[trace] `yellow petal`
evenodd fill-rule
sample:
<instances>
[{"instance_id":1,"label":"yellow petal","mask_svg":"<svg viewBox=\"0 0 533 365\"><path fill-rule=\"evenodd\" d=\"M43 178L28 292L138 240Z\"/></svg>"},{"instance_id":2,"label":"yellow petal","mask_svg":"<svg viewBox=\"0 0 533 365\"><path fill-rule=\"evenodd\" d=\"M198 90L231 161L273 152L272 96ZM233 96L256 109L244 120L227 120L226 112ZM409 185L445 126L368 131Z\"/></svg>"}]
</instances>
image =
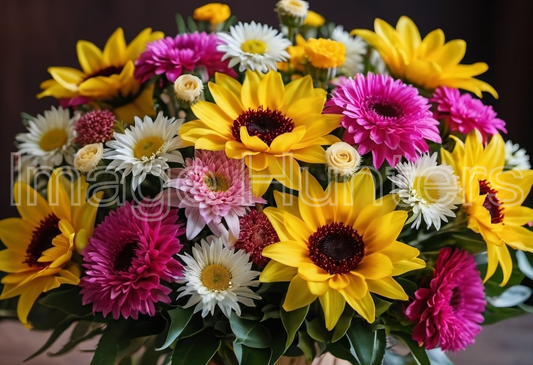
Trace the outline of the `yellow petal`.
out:
<instances>
[{"instance_id":1,"label":"yellow petal","mask_svg":"<svg viewBox=\"0 0 533 365\"><path fill-rule=\"evenodd\" d=\"M293 131L279 135L273 140L270 146L270 153L276 155L285 153L291 151L294 146L300 142L305 135L306 131L306 126L298 126Z\"/></svg>"},{"instance_id":2,"label":"yellow petal","mask_svg":"<svg viewBox=\"0 0 533 365\"><path fill-rule=\"evenodd\" d=\"M51 284L49 283L55 280L53 277L40 277L42 278L37 278L27 285L26 286L19 299L17 307L17 312L19 320L28 328L31 328L31 326L28 322L27 318L29 313L35 302L41 293L43 293L45 288Z\"/></svg>"},{"instance_id":3,"label":"yellow petal","mask_svg":"<svg viewBox=\"0 0 533 365\"><path fill-rule=\"evenodd\" d=\"M77 92L79 87L77 86L84 80L85 76L84 73L76 69L67 67L49 67L48 71L55 80L64 88L68 90L73 92Z\"/></svg>"},{"instance_id":4,"label":"yellow petal","mask_svg":"<svg viewBox=\"0 0 533 365\"><path fill-rule=\"evenodd\" d=\"M206 137L197 138L195 145L195 149L198 149L214 151L224 150L226 146L227 141L226 139L222 137L222 138L214 135L210 135Z\"/></svg>"},{"instance_id":5,"label":"yellow petal","mask_svg":"<svg viewBox=\"0 0 533 365\"><path fill-rule=\"evenodd\" d=\"M325 152L324 148L319 145L314 145L308 147L296 150L291 151L294 158L301 161L309 163L326 164Z\"/></svg>"},{"instance_id":6,"label":"yellow petal","mask_svg":"<svg viewBox=\"0 0 533 365\"><path fill-rule=\"evenodd\" d=\"M300 167L296 160L294 160L291 156L277 157L271 155L267 155L268 161L268 168L270 175L282 184L290 189L299 190L301 182L301 176Z\"/></svg>"},{"instance_id":7,"label":"yellow petal","mask_svg":"<svg viewBox=\"0 0 533 365\"><path fill-rule=\"evenodd\" d=\"M209 85L209 89L213 97L216 104L233 120L237 119L239 115L245 111L244 107L241 102L240 98L220 85L210 82Z\"/></svg>"},{"instance_id":8,"label":"yellow petal","mask_svg":"<svg viewBox=\"0 0 533 365\"><path fill-rule=\"evenodd\" d=\"M25 253L16 252L12 250L8 249L0 250L0 270L9 273L17 273L31 271L35 271L28 265L23 263L26 259ZM21 243L22 244L26 244L26 248L29 242Z\"/></svg>"},{"instance_id":9,"label":"yellow petal","mask_svg":"<svg viewBox=\"0 0 533 365\"><path fill-rule=\"evenodd\" d=\"M313 263L302 263L298 268L298 273L303 279L307 281L320 282L326 281L333 277L333 276L323 269L319 267Z\"/></svg>"},{"instance_id":10,"label":"yellow petal","mask_svg":"<svg viewBox=\"0 0 533 365\"><path fill-rule=\"evenodd\" d=\"M277 207L284 211L297 217L301 219L301 216L299 212L298 199L299 198L294 195L277 191L274 191L274 197Z\"/></svg>"},{"instance_id":11,"label":"yellow petal","mask_svg":"<svg viewBox=\"0 0 533 365\"><path fill-rule=\"evenodd\" d=\"M267 106L272 110L280 109L283 105L285 89L281 75L279 72L273 71L272 70L266 74L259 84L258 95L260 106L261 104L266 111Z\"/></svg>"},{"instance_id":12,"label":"yellow petal","mask_svg":"<svg viewBox=\"0 0 533 365\"><path fill-rule=\"evenodd\" d=\"M427 54L431 53L444 45L445 38L444 33L441 29L437 29L432 31L426 35L422 42L421 47L424 51L419 53L419 58L425 58Z\"/></svg>"},{"instance_id":13,"label":"yellow petal","mask_svg":"<svg viewBox=\"0 0 533 365\"><path fill-rule=\"evenodd\" d=\"M227 141L225 148L226 155L230 158L241 159L247 156L252 155L257 155L262 153L258 151L252 151L245 146L245 145L240 142L236 141ZM261 171L256 169L256 165L248 165L252 170Z\"/></svg>"},{"instance_id":14,"label":"yellow petal","mask_svg":"<svg viewBox=\"0 0 533 365\"><path fill-rule=\"evenodd\" d=\"M249 168L250 181L252 185L252 192L254 196L258 197L262 197L269 188L272 181L272 176L269 172L267 167L267 169L259 171L254 170Z\"/></svg>"},{"instance_id":15,"label":"yellow petal","mask_svg":"<svg viewBox=\"0 0 533 365\"><path fill-rule=\"evenodd\" d=\"M440 65L435 62L431 62L426 60L413 60L410 64L406 66L405 73L405 78L411 82L419 86L430 88L434 88L439 85L440 75L442 73L442 69Z\"/></svg>"},{"instance_id":16,"label":"yellow petal","mask_svg":"<svg viewBox=\"0 0 533 365\"><path fill-rule=\"evenodd\" d=\"M261 81L261 77L259 73L251 71L246 71L246 75L243 84L241 94L242 103L245 109L245 110L250 109L257 110L261 104L259 100L258 95L259 86Z\"/></svg>"},{"instance_id":17,"label":"yellow petal","mask_svg":"<svg viewBox=\"0 0 533 365\"><path fill-rule=\"evenodd\" d=\"M317 296L312 294L308 289L306 281L296 275L292 280L290 284L284 301L283 308L286 311L290 311L301 308L311 303L315 300Z\"/></svg>"},{"instance_id":18,"label":"yellow petal","mask_svg":"<svg viewBox=\"0 0 533 365\"><path fill-rule=\"evenodd\" d=\"M263 212L268 218L270 222L274 228L279 237L280 241L289 241L293 240L293 236L289 229L290 228L285 225L285 221L284 217L287 213L280 209L275 208L271 207L267 207Z\"/></svg>"},{"instance_id":19,"label":"yellow petal","mask_svg":"<svg viewBox=\"0 0 533 365\"><path fill-rule=\"evenodd\" d=\"M13 189L13 193L16 206L19 213L23 219L35 227L39 227L41 221L50 215L52 211L46 201L39 193L24 182L15 182Z\"/></svg>"},{"instance_id":20,"label":"yellow petal","mask_svg":"<svg viewBox=\"0 0 533 365\"><path fill-rule=\"evenodd\" d=\"M329 288L328 282L326 281L319 282L307 281L307 286L312 295L320 296L324 294Z\"/></svg>"},{"instance_id":21,"label":"yellow petal","mask_svg":"<svg viewBox=\"0 0 533 365\"><path fill-rule=\"evenodd\" d=\"M126 64L126 44L123 29L119 27L112 34L107 41L103 51L103 62L108 66L120 66Z\"/></svg>"},{"instance_id":22,"label":"yellow petal","mask_svg":"<svg viewBox=\"0 0 533 365\"><path fill-rule=\"evenodd\" d=\"M19 218L9 218L0 220L0 240L8 249L21 255L25 255L28 244L31 242L32 236L32 231L36 228L30 224L30 223Z\"/></svg>"},{"instance_id":23,"label":"yellow petal","mask_svg":"<svg viewBox=\"0 0 533 365\"><path fill-rule=\"evenodd\" d=\"M463 58L466 52L466 41L457 39L448 42L442 46L432 52L427 54L426 59L433 62L438 63L443 70L451 66L457 65Z\"/></svg>"},{"instance_id":24,"label":"yellow petal","mask_svg":"<svg viewBox=\"0 0 533 365\"><path fill-rule=\"evenodd\" d=\"M232 93L238 98L240 99L241 97L242 86L238 81L231 77L225 74L217 72L216 74L215 72L215 82L216 84L221 86L228 90Z\"/></svg>"},{"instance_id":25,"label":"yellow petal","mask_svg":"<svg viewBox=\"0 0 533 365\"><path fill-rule=\"evenodd\" d=\"M289 106L301 99L306 98L312 93L314 88L312 78L308 75L293 81L286 85L285 89L284 100L284 104L281 110L286 111ZM326 95L325 90L323 90L323 97L327 96Z\"/></svg>"},{"instance_id":26,"label":"yellow petal","mask_svg":"<svg viewBox=\"0 0 533 365\"><path fill-rule=\"evenodd\" d=\"M351 225L361 232L365 232L372 221L377 218L385 215L395 210L398 203L398 199L396 198L394 194L389 194L377 200L372 204L366 206L357 216L355 222Z\"/></svg>"},{"instance_id":27,"label":"yellow petal","mask_svg":"<svg viewBox=\"0 0 533 365\"><path fill-rule=\"evenodd\" d=\"M497 258L503 273L503 279L499 286L505 286L511 277L513 265L512 259L507 246L503 244L499 246L494 246L496 253Z\"/></svg>"},{"instance_id":28,"label":"yellow petal","mask_svg":"<svg viewBox=\"0 0 533 365\"><path fill-rule=\"evenodd\" d=\"M246 147L252 151L264 152L269 150L269 148L265 142L261 140L258 136L250 136L246 127L245 126L241 126L240 131L240 138L242 142Z\"/></svg>"},{"instance_id":29,"label":"yellow petal","mask_svg":"<svg viewBox=\"0 0 533 365\"><path fill-rule=\"evenodd\" d=\"M265 170L268 166L268 160L265 153L258 153L258 154L245 156L244 160L246 165L247 166L251 169L258 171Z\"/></svg>"},{"instance_id":30,"label":"yellow petal","mask_svg":"<svg viewBox=\"0 0 533 365\"><path fill-rule=\"evenodd\" d=\"M370 292L380 295L386 298L398 300L408 300L408 297L404 290L393 278L389 277L385 277L378 280L367 280L368 288Z\"/></svg>"},{"instance_id":31,"label":"yellow petal","mask_svg":"<svg viewBox=\"0 0 533 365\"><path fill-rule=\"evenodd\" d=\"M297 274L298 269L293 267L287 266L275 261L270 261L261 273L259 280L262 282L282 282L291 281Z\"/></svg>"},{"instance_id":32,"label":"yellow petal","mask_svg":"<svg viewBox=\"0 0 533 365\"><path fill-rule=\"evenodd\" d=\"M329 284L330 288L337 290L341 290L347 287L352 282L350 279L350 275L340 274L336 274L329 280Z\"/></svg>"},{"instance_id":33,"label":"yellow petal","mask_svg":"<svg viewBox=\"0 0 533 365\"><path fill-rule=\"evenodd\" d=\"M375 319L375 306L372 297L369 291L362 298L358 299L346 294L346 290L341 291L341 292L348 303L354 310L366 320L370 323L373 323Z\"/></svg>"},{"instance_id":34,"label":"yellow petal","mask_svg":"<svg viewBox=\"0 0 533 365\"><path fill-rule=\"evenodd\" d=\"M158 31L152 32L152 28L146 28L140 32L129 44L126 49L125 56L127 60L135 61L139 56L145 49L147 43L153 41L161 39L164 37L164 33Z\"/></svg>"},{"instance_id":35,"label":"yellow petal","mask_svg":"<svg viewBox=\"0 0 533 365\"><path fill-rule=\"evenodd\" d=\"M515 226L522 226L530 222L533 222L533 209L528 207L522 206L511 206L505 208L504 215L505 213L504 220L506 225Z\"/></svg>"},{"instance_id":36,"label":"yellow petal","mask_svg":"<svg viewBox=\"0 0 533 365\"><path fill-rule=\"evenodd\" d=\"M325 318L325 322L326 328L330 331L334 328L338 321L344 309L346 301L343 297L337 290L329 289L326 293L319 297L320 302L324 312Z\"/></svg>"},{"instance_id":37,"label":"yellow petal","mask_svg":"<svg viewBox=\"0 0 533 365\"><path fill-rule=\"evenodd\" d=\"M65 178L64 175L68 175L67 172L60 169L55 169L50 178L48 182L48 203L56 217L61 220L63 219L70 222L72 217L71 216L71 207L70 198L65 188L63 179Z\"/></svg>"},{"instance_id":38,"label":"yellow petal","mask_svg":"<svg viewBox=\"0 0 533 365\"><path fill-rule=\"evenodd\" d=\"M331 203L330 196L326 194L314 176L310 174L307 170L304 170L302 177L302 189L299 194L298 203L299 211L304 222L315 231L320 227L326 224L334 221L334 215Z\"/></svg>"},{"instance_id":39,"label":"yellow petal","mask_svg":"<svg viewBox=\"0 0 533 365\"><path fill-rule=\"evenodd\" d=\"M378 280L391 275L393 270L393 265L388 257L378 252L374 253L365 255L363 259L356 267L353 271L363 276L365 279Z\"/></svg>"},{"instance_id":40,"label":"yellow petal","mask_svg":"<svg viewBox=\"0 0 533 365\"><path fill-rule=\"evenodd\" d=\"M294 241L302 242L306 243L311 235L315 232L310 229L310 228L305 220L305 218L302 214L304 221L303 221L296 217L290 214L284 214L283 219L284 217L284 223L288 228L289 233L293 238Z\"/></svg>"},{"instance_id":41,"label":"yellow petal","mask_svg":"<svg viewBox=\"0 0 533 365\"><path fill-rule=\"evenodd\" d=\"M384 249L395 241L399 235L407 218L407 212L403 211L395 211L375 219L370 223L363 235L363 240L366 247L366 254L369 255L372 253L380 251Z\"/></svg>"},{"instance_id":42,"label":"yellow petal","mask_svg":"<svg viewBox=\"0 0 533 365\"><path fill-rule=\"evenodd\" d=\"M293 267L298 267L302 264L311 262L309 258L309 253L307 249L299 243L294 241L284 241L282 242L276 243L268 246L264 248L262 252L263 256L279 262L285 265Z\"/></svg>"},{"instance_id":43,"label":"yellow petal","mask_svg":"<svg viewBox=\"0 0 533 365\"><path fill-rule=\"evenodd\" d=\"M413 55L417 50L421 43L421 37L418 29L412 20L406 16L401 16L397 24L396 28L404 46L407 51L410 60L413 56Z\"/></svg>"},{"instance_id":44,"label":"yellow petal","mask_svg":"<svg viewBox=\"0 0 533 365\"><path fill-rule=\"evenodd\" d=\"M200 101L191 107L193 112L208 128L212 129L222 135L228 139L232 140L234 139L232 135L230 126L232 125L233 119L228 116L220 107L215 104L204 101Z\"/></svg>"},{"instance_id":45,"label":"yellow petal","mask_svg":"<svg viewBox=\"0 0 533 365\"><path fill-rule=\"evenodd\" d=\"M85 74L90 75L94 74L101 70L105 68L103 61L103 56L101 50L92 43L82 40L78 41L76 46L77 50L77 54L79 62Z\"/></svg>"}]
</instances>

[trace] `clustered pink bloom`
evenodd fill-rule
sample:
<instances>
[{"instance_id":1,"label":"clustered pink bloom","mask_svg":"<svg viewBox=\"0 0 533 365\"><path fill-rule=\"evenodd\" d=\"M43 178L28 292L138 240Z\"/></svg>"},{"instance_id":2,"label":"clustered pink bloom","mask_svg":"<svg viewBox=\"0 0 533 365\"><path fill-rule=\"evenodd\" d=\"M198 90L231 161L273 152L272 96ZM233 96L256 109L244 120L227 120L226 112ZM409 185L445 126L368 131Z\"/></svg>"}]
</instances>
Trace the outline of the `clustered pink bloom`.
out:
<instances>
[{"instance_id":1,"label":"clustered pink bloom","mask_svg":"<svg viewBox=\"0 0 533 365\"><path fill-rule=\"evenodd\" d=\"M172 174L175 178L166 183L165 187L175 188L167 190L166 194L170 195L170 205L185 209L185 214L187 218L186 235L188 239L192 239L207 225L213 234L218 237L228 238L230 233L235 237L239 237L239 217L245 215L249 208L257 203L267 203L264 199L255 197L252 193L249 174L242 160L228 159L224 151L196 151L195 159L187 159L183 169L173 169ZM222 224L222 217L226 223L229 231Z\"/></svg>"},{"instance_id":2,"label":"clustered pink bloom","mask_svg":"<svg viewBox=\"0 0 533 365\"><path fill-rule=\"evenodd\" d=\"M169 82L173 83L181 74L189 72L194 72L198 73L203 82L206 82L217 72L225 73L233 77L237 76L233 69L228 68L228 61L220 61L224 53L216 50L218 38L215 34L211 34L194 32L189 34L178 34L175 38L169 37L156 41L147 44L146 50L142 53L136 62L135 77L143 83L155 75L165 74Z\"/></svg>"},{"instance_id":3,"label":"clustered pink bloom","mask_svg":"<svg viewBox=\"0 0 533 365\"><path fill-rule=\"evenodd\" d=\"M115 121L115 116L111 111L105 110L95 110L87 113L82 116L75 125L75 129L77 136L73 141L81 146L96 143L104 143L112 139L113 135L113 128Z\"/></svg>"},{"instance_id":4,"label":"clustered pink bloom","mask_svg":"<svg viewBox=\"0 0 533 365\"><path fill-rule=\"evenodd\" d=\"M84 251L83 266L86 271L80 282L83 305L93 303L93 313L102 312L105 318L111 312L114 319L118 319L121 315L125 318L131 317L137 319L139 313L155 316L155 302L170 303L169 293L173 290L163 285L161 281L172 282L181 277L183 267L175 257L182 247L177 237L183 234L184 230L181 224L177 224L177 211L158 204L151 204L146 200L136 205L128 203L109 213L105 220L95 228L93 236Z\"/></svg>"},{"instance_id":5,"label":"clustered pink bloom","mask_svg":"<svg viewBox=\"0 0 533 365\"><path fill-rule=\"evenodd\" d=\"M390 166L394 167L399 161L402 156L413 162L419 159L420 154L427 152L429 148L426 139L441 144L441 138L437 127L439 123L434 119L427 99L418 94L417 89L389 76L370 73L366 75L359 74L355 78L342 80L326 105L325 113L343 114L342 125L346 130L343 137L345 142L358 145L357 150L362 155L372 152L374 167L379 168L386 159Z\"/></svg>"},{"instance_id":6,"label":"clustered pink bloom","mask_svg":"<svg viewBox=\"0 0 533 365\"><path fill-rule=\"evenodd\" d=\"M265 247L269 245L280 241L277 233L265 214L254 209L253 209L247 214L240 218L240 233L238 239L235 244L235 248L239 250L243 250L249 254L252 261L260 267L264 267L271 260L262 256L262 252Z\"/></svg>"},{"instance_id":7,"label":"clustered pink bloom","mask_svg":"<svg viewBox=\"0 0 533 365\"><path fill-rule=\"evenodd\" d=\"M435 118L440 119L445 119L449 126L451 131L458 131L463 134L467 134L473 130L477 129L481 134L485 142L487 140L487 136L496 134L500 131L507 133L505 126L505 122L497 117L497 113L493 110L492 106L486 106L478 99L474 98L468 93L461 95L458 89L443 87L438 87L429 101L437 103L437 109L434 114Z\"/></svg>"},{"instance_id":8,"label":"clustered pink bloom","mask_svg":"<svg viewBox=\"0 0 533 365\"><path fill-rule=\"evenodd\" d=\"M432 349L439 346L445 351L450 350L456 352L474 343L474 338L481 330L480 324L483 320L483 314L485 307L484 287L474 260L467 251L446 247L440 251L436 264L433 277L428 287L422 287L415 292L415 299L405 310L406 317L416 323L411 337L427 349Z\"/></svg>"}]
</instances>

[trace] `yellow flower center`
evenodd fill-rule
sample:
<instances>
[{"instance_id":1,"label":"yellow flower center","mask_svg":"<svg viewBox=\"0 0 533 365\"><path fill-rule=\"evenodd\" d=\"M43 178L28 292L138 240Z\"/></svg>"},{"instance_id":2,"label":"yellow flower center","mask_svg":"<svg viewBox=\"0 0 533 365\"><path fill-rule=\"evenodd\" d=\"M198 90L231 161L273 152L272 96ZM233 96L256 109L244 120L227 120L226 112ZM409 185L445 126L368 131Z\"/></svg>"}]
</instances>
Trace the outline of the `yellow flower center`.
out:
<instances>
[{"instance_id":1,"label":"yellow flower center","mask_svg":"<svg viewBox=\"0 0 533 365\"><path fill-rule=\"evenodd\" d=\"M219 174L215 173L209 173L211 174L206 174L204 177L204 182L208 188L212 191L219 191L224 192L228 190L230 186L230 184L227 179L227 178Z\"/></svg>"},{"instance_id":2,"label":"yellow flower center","mask_svg":"<svg viewBox=\"0 0 533 365\"><path fill-rule=\"evenodd\" d=\"M440 197L437 183L432 180L426 176L417 176L413 182L413 189L415 189L417 196L422 199L429 203L433 203L439 200Z\"/></svg>"},{"instance_id":3,"label":"yellow flower center","mask_svg":"<svg viewBox=\"0 0 533 365\"><path fill-rule=\"evenodd\" d=\"M241 50L247 53L258 54L263 54L266 52L267 48L266 43L260 40L250 39L252 40L248 40L241 44Z\"/></svg>"},{"instance_id":4,"label":"yellow flower center","mask_svg":"<svg viewBox=\"0 0 533 365\"><path fill-rule=\"evenodd\" d=\"M56 128L57 129L52 129L46 132L42 137L39 143L40 148L45 151L51 151L63 147L67 143L68 139L68 135L64 129Z\"/></svg>"},{"instance_id":5,"label":"yellow flower center","mask_svg":"<svg viewBox=\"0 0 533 365\"><path fill-rule=\"evenodd\" d=\"M232 276L230 272L224 266L216 264L211 264L203 269L200 275L200 279L203 285L207 288L212 291L224 291L232 287L232 281L231 283Z\"/></svg>"},{"instance_id":6,"label":"yellow flower center","mask_svg":"<svg viewBox=\"0 0 533 365\"><path fill-rule=\"evenodd\" d=\"M155 158L162 153L163 148L165 143L163 139L157 136L151 136L138 141L133 150L134 157L140 160L151 160Z\"/></svg>"}]
</instances>

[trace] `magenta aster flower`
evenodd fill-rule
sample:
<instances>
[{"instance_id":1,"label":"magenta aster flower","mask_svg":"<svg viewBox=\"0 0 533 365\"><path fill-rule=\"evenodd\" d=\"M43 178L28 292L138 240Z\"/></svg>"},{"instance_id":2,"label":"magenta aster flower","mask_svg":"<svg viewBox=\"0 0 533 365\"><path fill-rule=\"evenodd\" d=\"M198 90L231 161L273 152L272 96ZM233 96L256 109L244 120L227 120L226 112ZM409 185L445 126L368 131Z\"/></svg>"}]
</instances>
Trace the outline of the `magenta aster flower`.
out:
<instances>
[{"instance_id":1,"label":"magenta aster flower","mask_svg":"<svg viewBox=\"0 0 533 365\"><path fill-rule=\"evenodd\" d=\"M220 61L224 53L217 51L218 37L214 34L210 34L194 32L189 34L178 34L175 38L169 37L156 41L147 44L146 50L142 53L136 62L135 77L143 82L156 75L165 74L169 82L173 83L183 72L197 72L201 78L203 82L207 82L216 72L222 72L236 78L235 72L228 67L228 61Z\"/></svg>"},{"instance_id":2,"label":"magenta aster flower","mask_svg":"<svg viewBox=\"0 0 533 365\"><path fill-rule=\"evenodd\" d=\"M104 143L112 139L113 135L113 128L115 121L115 116L111 111L105 110L94 110L83 115L76 124L75 128L77 135L74 142L82 146L95 143Z\"/></svg>"},{"instance_id":3,"label":"magenta aster flower","mask_svg":"<svg viewBox=\"0 0 533 365\"><path fill-rule=\"evenodd\" d=\"M437 104L437 109L434 114L436 119L445 119L449 126L451 131L458 131L465 135L475 129L479 131L483 137L484 142L487 140L487 136L497 134L499 130L507 134L504 121L496 117L497 113L493 110L492 106L486 106L478 99L474 98L469 94L465 94L461 95L458 89L445 87L441 87L436 89L430 101Z\"/></svg>"},{"instance_id":4,"label":"magenta aster flower","mask_svg":"<svg viewBox=\"0 0 533 365\"><path fill-rule=\"evenodd\" d=\"M357 149L361 156L372 151L374 167L379 168L386 158L390 166L394 167L399 161L402 156L413 162L417 160L420 154L429 151L426 139L438 143L442 142L437 128L438 122L432 116L429 103L427 99L419 95L417 89L389 76L370 73L366 76L360 74L354 79L347 79L340 83L335 91L333 97L326 104L325 113L343 114L342 124L346 130L344 137L345 142L358 145Z\"/></svg>"},{"instance_id":5,"label":"magenta aster flower","mask_svg":"<svg viewBox=\"0 0 533 365\"><path fill-rule=\"evenodd\" d=\"M131 317L137 319L139 313L155 316L155 302L170 303L169 293L171 289L163 285L161 281L172 282L182 276L183 267L174 257L182 247L177 237L183 233L182 225L177 224L177 210L162 209L161 205L152 204L151 207L146 200L136 206L128 203L109 214L102 223L95 228L93 236L84 251L83 264L85 275L80 282L83 305L93 303L93 313L102 312L105 317L111 312L114 319L118 319L121 315L125 318Z\"/></svg>"},{"instance_id":6,"label":"magenta aster flower","mask_svg":"<svg viewBox=\"0 0 533 365\"><path fill-rule=\"evenodd\" d=\"M240 225L240 230L239 237L235 244L235 248L239 250L243 250L249 254L252 261L260 267L264 267L270 260L267 258L262 256L262 252L265 247L269 245L280 241L277 233L265 214L254 209L239 219Z\"/></svg>"},{"instance_id":7,"label":"magenta aster flower","mask_svg":"<svg viewBox=\"0 0 533 365\"><path fill-rule=\"evenodd\" d=\"M481 330L479 323L483 322L483 315L485 304L484 287L474 260L466 251L447 247L440 251L435 268L433 278L427 288L420 288L415 293L415 299L407 308L405 312L408 319L416 323L411 337L427 349L432 349L439 346L445 351L450 350L456 352L474 343L474 338Z\"/></svg>"},{"instance_id":8,"label":"magenta aster flower","mask_svg":"<svg viewBox=\"0 0 533 365\"><path fill-rule=\"evenodd\" d=\"M228 238L228 232L222 223L223 217L233 237L239 237L239 217L245 215L249 207L259 203L267 203L261 198L257 198L252 194L249 176L242 160L228 159L223 151L197 151L195 159L187 159L183 169L174 169L171 174L178 177L166 183L165 187L176 188L167 192L170 196L172 206L178 206L185 209L187 220L186 235L188 239L192 239L207 225L215 236Z\"/></svg>"}]
</instances>

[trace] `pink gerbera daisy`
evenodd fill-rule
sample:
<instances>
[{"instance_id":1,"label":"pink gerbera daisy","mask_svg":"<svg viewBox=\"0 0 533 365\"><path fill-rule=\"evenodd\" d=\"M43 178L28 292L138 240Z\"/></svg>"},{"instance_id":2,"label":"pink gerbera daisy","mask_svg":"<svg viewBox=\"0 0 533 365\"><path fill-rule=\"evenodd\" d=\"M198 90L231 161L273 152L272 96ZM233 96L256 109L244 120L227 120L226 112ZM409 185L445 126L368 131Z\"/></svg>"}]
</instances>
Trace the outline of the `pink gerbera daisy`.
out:
<instances>
[{"instance_id":1,"label":"pink gerbera daisy","mask_svg":"<svg viewBox=\"0 0 533 365\"><path fill-rule=\"evenodd\" d=\"M177 224L177 209L168 210L163 205L150 204L145 200L136 206L128 203L109 214L102 223L95 228L93 236L84 251L83 264L85 275L80 282L83 305L93 303L93 313L102 312L105 317L111 312L114 319L118 319L121 315L125 318L131 317L137 319L139 313L154 316L156 302L170 303L169 293L171 289L163 285L161 281L172 282L182 276L183 267L175 257L182 247L177 237L183 233L182 225Z\"/></svg>"},{"instance_id":2,"label":"pink gerbera daisy","mask_svg":"<svg viewBox=\"0 0 533 365\"><path fill-rule=\"evenodd\" d=\"M228 232L222 223L223 217L230 232L234 237L239 237L239 217L245 215L249 207L259 203L267 203L264 199L255 197L252 193L248 172L242 160L228 159L224 151L197 151L195 159L187 159L183 169L174 169L171 174L176 177L165 184L165 187L170 187L177 190L167 190L171 200L170 205L185 209L187 220L186 235L188 239L192 239L207 225L215 236L228 238Z\"/></svg>"},{"instance_id":3,"label":"pink gerbera daisy","mask_svg":"<svg viewBox=\"0 0 533 365\"><path fill-rule=\"evenodd\" d=\"M189 34L178 34L175 38L169 37L149 43L144 51L136 62L135 77L143 83L155 75L165 74L168 81L172 83L183 73L190 72L194 72L198 73L203 82L207 82L216 72L222 72L236 78L234 70L228 67L228 61L220 61L224 53L217 51L218 37L214 34L210 34L194 32Z\"/></svg>"},{"instance_id":4,"label":"pink gerbera daisy","mask_svg":"<svg viewBox=\"0 0 533 365\"><path fill-rule=\"evenodd\" d=\"M427 99L419 95L417 89L389 76L369 73L367 76L360 74L354 79L346 79L339 84L332 98L326 104L326 113L343 114L342 125L346 130L343 140L351 144L357 144L358 152L363 155L372 151L374 167L379 168L386 159L393 168L399 161L402 156L413 162L417 160L420 154L429 151L426 139L438 143L442 142L437 128L438 122L432 116L429 103Z\"/></svg>"},{"instance_id":5,"label":"pink gerbera daisy","mask_svg":"<svg viewBox=\"0 0 533 365\"><path fill-rule=\"evenodd\" d=\"M484 287L474 260L466 251L447 247L440 251L435 268L433 277L428 287L418 289L415 293L415 299L407 308L405 312L408 319L416 323L411 337L427 349L432 349L439 346L445 351L450 350L456 352L474 343L474 338L481 330L479 323L483 322L483 315L485 304Z\"/></svg>"},{"instance_id":6,"label":"pink gerbera daisy","mask_svg":"<svg viewBox=\"0 0 533 365\"><path fill-rule=\"evenodd\" d=\"M458 131L463 134L467 134L476 128L481 134L485 142L487 140L487 136L497 134L499 130L507 134L504 121L496 117L497 113L493 110L492 106L486 106L478 99L474 98L469 94L465 94L461 95L458 89L443 87L439 87L429 100L437 104L437 109L434 114L436 119L445 119L449 126L451 131Z\"/></svg>"}]
</instances>

